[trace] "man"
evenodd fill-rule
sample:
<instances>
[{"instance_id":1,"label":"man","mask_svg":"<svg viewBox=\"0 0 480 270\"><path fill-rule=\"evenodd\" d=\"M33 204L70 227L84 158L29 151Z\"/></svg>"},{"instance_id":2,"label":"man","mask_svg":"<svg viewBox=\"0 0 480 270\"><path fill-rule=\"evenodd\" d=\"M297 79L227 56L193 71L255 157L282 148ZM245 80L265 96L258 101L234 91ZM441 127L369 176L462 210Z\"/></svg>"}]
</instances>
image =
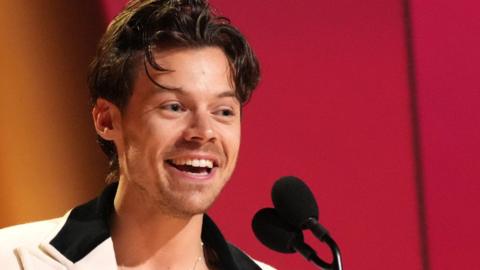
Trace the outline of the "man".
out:
<instances>
[{"instance_id":1,"label":"man","mask_svg":"<svg viewBox=\"0 0 480 270\"><path fill-rule=\"evenodd\" d=\"M240 141L240 123L242 106L250 97L259 80L259 70L257 60L244 38L225 18L216 16L204 0L167 1L137 0L131 2L110 24L100 43L97 55L92 64L89 80L93 105L92 114L100 145L109 158L111 171L106 180L111 183L97 199L73 209L63 218L12 227L0 232L0 265L5 269L178 269L184 270L227 269L273 269L265 264L255 261L225 240L211 219L205 214L232 174L237 158Z\"/></svg>"}]
</instances>

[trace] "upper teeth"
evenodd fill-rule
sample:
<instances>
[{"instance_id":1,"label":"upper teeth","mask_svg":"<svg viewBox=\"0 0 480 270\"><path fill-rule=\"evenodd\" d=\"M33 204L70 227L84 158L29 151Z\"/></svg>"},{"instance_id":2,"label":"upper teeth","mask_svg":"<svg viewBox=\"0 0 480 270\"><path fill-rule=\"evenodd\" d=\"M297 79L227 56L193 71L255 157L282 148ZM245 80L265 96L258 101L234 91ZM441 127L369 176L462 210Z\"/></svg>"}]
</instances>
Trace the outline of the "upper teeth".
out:
<instances>
[{"instance_id":1,"label":"upper teeth","mask_svg":"<svg viewBox=\"0 0 480 270\"><path fill-rule=\"evenodd\" d=\"M213 161L204 159L176 159L172 160L173 164L178 165L189 165L195 167L204 167L213 168Z\"/></svg>"}]
</instances>

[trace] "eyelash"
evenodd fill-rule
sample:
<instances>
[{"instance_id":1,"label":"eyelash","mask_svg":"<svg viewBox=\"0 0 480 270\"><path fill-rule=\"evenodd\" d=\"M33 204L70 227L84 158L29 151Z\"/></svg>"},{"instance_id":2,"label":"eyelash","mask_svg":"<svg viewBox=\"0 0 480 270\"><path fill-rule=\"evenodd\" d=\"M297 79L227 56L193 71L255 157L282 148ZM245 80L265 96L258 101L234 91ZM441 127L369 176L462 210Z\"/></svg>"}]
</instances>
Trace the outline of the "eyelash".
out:
<instances>
[{"instance_id":1,"label":"eyelash","mask_svg":"<svg viewBox=\"0 0 480 270\"><path fill-rule=\"evenodd\" d=\"M219 114L222 116L226 117L230 117L235 116L235 114L233 110L231 109L221 109L220 111L219 109Z\"/></svg>"},{"instance_id":2,"label":"eyelash","mask_svg":"<svg viewBox=\"0 0 480 270\"><path fill-rule=\"evenodd\" d=\"M176 113L186 111L186 109L182 104L178 103L170 103L163 105L161 108L168 111ZM232 109L228 108L224 108L217 111L215 114L224 117L231 117L235 116L235 111Z\"/></svg>"},{"instance_id":3,"label":"eyelash","mask_svg":"<svg viewBox=\"0 0 480 270\"><path fill-rule=\"evenodd\" d=\"M174 112L186 111L185 110L185 109L181 104L177 103L170 103L162 106L162 109L168 110Z\"/></svg>"}]
</instances>

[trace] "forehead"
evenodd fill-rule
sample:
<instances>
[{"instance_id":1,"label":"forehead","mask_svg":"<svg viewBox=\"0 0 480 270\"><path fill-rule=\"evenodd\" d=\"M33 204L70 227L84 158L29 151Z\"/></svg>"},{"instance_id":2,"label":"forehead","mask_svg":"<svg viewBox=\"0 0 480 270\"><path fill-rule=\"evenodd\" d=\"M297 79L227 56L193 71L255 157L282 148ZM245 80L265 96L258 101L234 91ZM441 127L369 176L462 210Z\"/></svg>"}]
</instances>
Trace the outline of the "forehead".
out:
<instances>
[{"instance_id":1,"label":"forehead","mask_svg":"<svg viewBox=\"0 0 480 270\"><path fill-rule=\"evenodd\" d=\"M153 58L156 64L162 68L167 70L167 72L153 72L161 77L162 75L167 74L174 78L177 76L187 75L194 79L198 79L201 77L209 77L219 79L224 79L231 80L231 66L224 52L220 48L214 47L203 47L199 48L179 48L162 51L158 50L153 52Z\"/></svg>"},{"instance_id":2,"label":"forehead","mask_svg":"<svg viewBox=\"0 0 480 270\"><path fill-rule=\"evenodd\" d=\"M157 63L163 67L168 66L181 66L184 64L195 64L190 61L195 60L195 62L201 63L205 60L216 61L220 64L225 67L229 67L229 63L227 58L223 50L217 47L209 46L202 47L182 47L165 49L159 48L153 48L152 51L153 57L156 63Z\"/></svg>"},{"instance_id":3,"label":"forehead","mask_svg":"<svg viewBox=\"0 0 480 270\"><path fill-rule=\"evenodd\" d=\"M182 88L183 90L222 91L228 90L232 91L235 89L233 79L231 65L226 55L220 48L214 47L203 47L199 48L188 48L156 49L152 50L152 59L154 63L150 64L147 57L139 61L139 63L134 84L134 92L146 88L155 88L155 86L165 86L165 88ZM153 68L155 64L160 68Z\"/></svg>"}]
</instances>

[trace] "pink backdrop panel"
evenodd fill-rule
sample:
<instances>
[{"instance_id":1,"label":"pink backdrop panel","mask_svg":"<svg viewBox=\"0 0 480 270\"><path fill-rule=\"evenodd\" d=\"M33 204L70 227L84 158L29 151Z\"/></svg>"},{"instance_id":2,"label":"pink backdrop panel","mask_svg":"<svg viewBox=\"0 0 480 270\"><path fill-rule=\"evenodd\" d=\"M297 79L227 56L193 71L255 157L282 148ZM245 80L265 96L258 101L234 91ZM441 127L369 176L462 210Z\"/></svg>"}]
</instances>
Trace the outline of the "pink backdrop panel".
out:
<instances>
[{"instance_id":1,"label":"pink backdrop panel","mask_svg":"<svg viewBox=\"0 0 480 270\"><path fill-rule=\"evenodd\" d=\"M480 20L478 14L480 7L479 1L423 1L413 0L412 8L419 102L426 201L429 245L432 270L449 269L480 269L480 262L478 256L480 237L478 230L480 226L480 218L478 214L480 207L480 160L477 155L480 151L480 32Z\"/></svg>"}]
</instances>

